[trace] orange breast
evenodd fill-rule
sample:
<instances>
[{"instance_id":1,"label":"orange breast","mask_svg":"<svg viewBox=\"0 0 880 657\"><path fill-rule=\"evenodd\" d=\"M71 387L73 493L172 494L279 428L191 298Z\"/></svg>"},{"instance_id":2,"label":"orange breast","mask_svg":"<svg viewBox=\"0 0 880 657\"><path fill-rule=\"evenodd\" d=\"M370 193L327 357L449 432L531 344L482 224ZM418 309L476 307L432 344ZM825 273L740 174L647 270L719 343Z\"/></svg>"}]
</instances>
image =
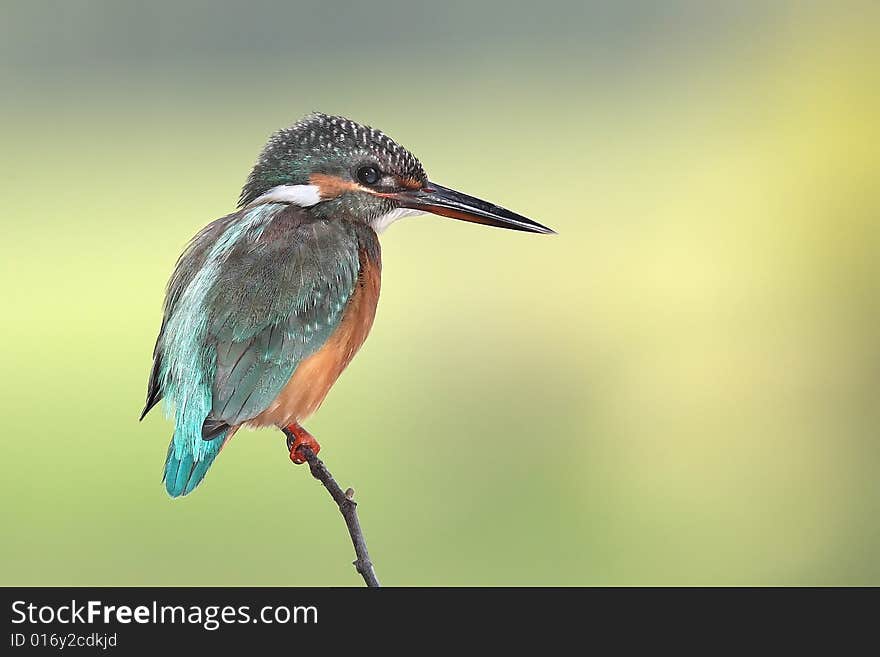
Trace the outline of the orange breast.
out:
<instances>
[{"instance_id":1,"label":"orange breast","mask_svg":"<svg viewBox=\"0 0 880 657\"><path fill-rule=\"evenodd\" d=\"M361 269L359 279L339 326L322 348L300 363L290 380L269 407L259 415L246 423L252 426L275 426L282 427L303 421L317 410L333 385L365 340L373 324L380 291L381 265L373 261L362 250L360 258Z\"/></svg>"}]
</instances>

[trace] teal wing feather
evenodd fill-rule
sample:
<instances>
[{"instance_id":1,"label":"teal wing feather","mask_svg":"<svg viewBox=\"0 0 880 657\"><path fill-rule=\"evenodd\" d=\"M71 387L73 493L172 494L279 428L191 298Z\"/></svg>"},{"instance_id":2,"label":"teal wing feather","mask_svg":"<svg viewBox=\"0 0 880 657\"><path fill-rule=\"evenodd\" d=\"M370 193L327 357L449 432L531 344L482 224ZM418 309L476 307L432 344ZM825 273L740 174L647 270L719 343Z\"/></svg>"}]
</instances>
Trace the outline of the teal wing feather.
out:
<instances>
[{"instance_id":1,"label":"teal wing feather","mask_svg":"<svg viewBox=\"0 0 880 657\"><path fill-rule=\"evenodd\" d=\"M181 258L169 285L164 321L156 346L145 412L163 396L175 415L175 431L166 460L165 485L171 496L189 494L201 480L225 441L229 428L255 416L267 408L288 381L299 362L319 349L338 326L359 274L361 248L378 249L374 233L365 227L339 221L314 220L294 206L271 204L239 211L212 224L199 234Z\"/></svg>"},{"instance_id":2,"label":"teal wing feather","mask_svg":"<svg viewBox=\"0 0 880 657\"><path fill-rule=\"evenodd\" d=\"M319 349L337 328L356 283L360 268L358 235L354 226L341 222L312 222L298 227L291 239L263 239L260 249L241 249L228 259L210 300L210 320L207 336L216 348L216 371L213 383L212 419L235 425L254 417L266 409L288 382L299 362Z\"/></svg>"},{"instance_id":3,"label":"teal wing feather","mask_svg":"<svg viewBox=\"0 0 880 657\"><path fill-rule=\"evenodd\" d=\"M153 351L153 363L148 383L146 403L140 417L141 421L164 396L162 384L163 338L168 320L174 313L181 296L201 269L205 266L208 255L212 247L223 233L240 217L240 213L232 213L213 222L201 230L192 240L178 260L166 291L162 324Z\"/></svg>"}]
</instances>

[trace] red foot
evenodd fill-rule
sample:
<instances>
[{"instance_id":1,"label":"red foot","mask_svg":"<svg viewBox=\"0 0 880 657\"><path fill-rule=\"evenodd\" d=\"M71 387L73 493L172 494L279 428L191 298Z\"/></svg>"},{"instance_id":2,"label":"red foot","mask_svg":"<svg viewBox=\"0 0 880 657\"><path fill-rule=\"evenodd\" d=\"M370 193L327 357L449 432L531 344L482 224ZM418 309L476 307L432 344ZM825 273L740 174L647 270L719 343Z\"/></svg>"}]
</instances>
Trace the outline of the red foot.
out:
<instances>
[{"instance_id":1,"label":"red foot","mask_svg":"<svg viewBox=\"0 0 880 657\"><path fill-rule=\"evenodd\" d=\"M312 435L302 427L295 423L285 427L285 433L288 437L287 443L290 451L290 458L293 463L298 464L306 463L306 459L299 450L305 446L309 447L316 456L321 450L320 445Z\"/></svg>"}]
</instances>

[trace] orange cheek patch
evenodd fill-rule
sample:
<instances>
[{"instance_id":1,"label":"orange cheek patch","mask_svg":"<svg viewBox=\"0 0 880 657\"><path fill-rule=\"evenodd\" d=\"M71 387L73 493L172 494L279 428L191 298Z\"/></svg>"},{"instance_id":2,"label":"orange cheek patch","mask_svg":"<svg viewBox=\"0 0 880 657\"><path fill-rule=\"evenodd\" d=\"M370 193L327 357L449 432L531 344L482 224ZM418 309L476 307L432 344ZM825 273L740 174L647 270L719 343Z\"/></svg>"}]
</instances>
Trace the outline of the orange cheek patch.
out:
<instances>
[{"instance_id":1,"label":"orange cheek patch","mask_svg":"<svg viewBox=\"0 0 880 657\"><path fill-rule=\"evenodd\" d=\"M335 198L349 191L356 191L361 189L357 183L327 174L316 173L309 176L309 182L319 188L319 194L322 199L330 199Z\"/></svg>"}]
</instances>

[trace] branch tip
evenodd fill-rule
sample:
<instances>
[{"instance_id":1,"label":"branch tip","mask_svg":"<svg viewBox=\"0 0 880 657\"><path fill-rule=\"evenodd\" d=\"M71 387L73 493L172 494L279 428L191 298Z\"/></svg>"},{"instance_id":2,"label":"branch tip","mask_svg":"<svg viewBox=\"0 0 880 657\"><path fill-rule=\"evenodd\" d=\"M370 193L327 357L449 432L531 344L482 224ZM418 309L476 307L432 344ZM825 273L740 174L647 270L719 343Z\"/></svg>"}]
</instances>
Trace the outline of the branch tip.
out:
<instances>
[{"instance_id":1,"label":"branch tip","mask_svg":"<svg viewBox=\"0 0 880 657\"><path fill-rule=\"evenodd\" d=\"M313 477L322 483L336 503L346 523L357 558L353 563L356 569L362 576L367 586L375 589L380 586L371 562L356 510L357 504L353 498L355 493L354 489L350 487L343 491L327 469L325 465L317 456L309 446L303 445L299 449L308 462L310 471Z\"/></svg>"}]
</instances>

